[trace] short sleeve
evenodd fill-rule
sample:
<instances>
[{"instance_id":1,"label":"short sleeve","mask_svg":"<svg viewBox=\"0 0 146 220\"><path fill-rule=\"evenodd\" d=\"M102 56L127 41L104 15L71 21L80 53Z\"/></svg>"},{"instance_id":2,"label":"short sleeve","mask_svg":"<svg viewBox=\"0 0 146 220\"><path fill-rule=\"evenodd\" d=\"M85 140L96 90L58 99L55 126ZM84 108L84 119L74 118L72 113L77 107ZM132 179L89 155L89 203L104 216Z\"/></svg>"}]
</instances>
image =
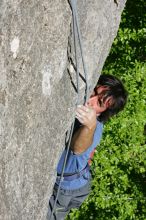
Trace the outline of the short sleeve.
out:
<instances>
[{"instance_id":1,"label":"short sleeve","mask_svg":"<svg viewBox=\"0 0 146 220\"><path fill-rule=\"evenodd\" d=\"M102 136L103 128L103 124L101 122L97 121L97 125L95 130L92 144L86 151L81 154L78 155L73 153L70 149L69 151L67 161L64 174L65 173L69 174L72 173L72 174L78 172L83 169L87 164L90 157L91 152L99 145ZM61 173L64 159L65 158L66 150L64 150L61 156L60 160L58 164L57 171L59 174Z\"/></svg>"}]
</instances>

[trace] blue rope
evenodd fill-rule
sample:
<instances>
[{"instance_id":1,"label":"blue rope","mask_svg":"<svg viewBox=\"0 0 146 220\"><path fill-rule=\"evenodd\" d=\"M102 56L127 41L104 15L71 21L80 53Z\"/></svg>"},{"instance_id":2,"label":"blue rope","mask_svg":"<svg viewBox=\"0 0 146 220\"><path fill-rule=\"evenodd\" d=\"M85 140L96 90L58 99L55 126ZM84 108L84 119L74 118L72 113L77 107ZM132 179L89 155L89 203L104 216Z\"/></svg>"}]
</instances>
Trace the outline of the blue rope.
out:
<instances>
[{"instance_id":1,"label":"blue rope","mask_svg":"<svg viewBox=\"0 0 146 220\"><path fill-rule=\"evenodd\" d=\"M77 52L77 40L79 43L79 45L81 53L83 68L85 78L86 86L85 91L84 102L86 102L87 101L89 89L87 75L87 71L84 59L82 46L82 42L80 30L79 26L77 10L76 5L77 4L76 0L70 0L71 7L72 11L73 23L74 44L75 55L76 71L77 92L77 94L78 94L76 106L77 105L79 104L79 66ZM61 182L63 181L63 177L66 164L67 159L71 141L74 127L75 122L75 118L73 122L69 131L69 139L68 144L66 150L66 152L63 165L59 183L55 200L53 206L50 218L50 220L52 219L54 212L56 208L56 205L58 198L61 186Z\"/></svg>"}]
</instances>

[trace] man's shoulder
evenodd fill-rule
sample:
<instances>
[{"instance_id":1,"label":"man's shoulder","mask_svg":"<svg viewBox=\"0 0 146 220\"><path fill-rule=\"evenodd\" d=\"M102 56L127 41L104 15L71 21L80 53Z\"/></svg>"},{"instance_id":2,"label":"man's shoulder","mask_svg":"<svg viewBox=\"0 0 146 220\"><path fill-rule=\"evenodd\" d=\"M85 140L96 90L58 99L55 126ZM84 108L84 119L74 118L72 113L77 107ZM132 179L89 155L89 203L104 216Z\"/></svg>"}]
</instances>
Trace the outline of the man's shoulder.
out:
<instances>
[{"instance_id":1,"label":"man's shoulder","mask_svg":"<svg viewBox=\"0 0 146 220\"><path fill-rule=\"evenodd\" d=\"M96 129L97 127L103 129L104 124L102 123L104 122L102 122L97 119L97 122Z\"/></svg>"}]
</instances>

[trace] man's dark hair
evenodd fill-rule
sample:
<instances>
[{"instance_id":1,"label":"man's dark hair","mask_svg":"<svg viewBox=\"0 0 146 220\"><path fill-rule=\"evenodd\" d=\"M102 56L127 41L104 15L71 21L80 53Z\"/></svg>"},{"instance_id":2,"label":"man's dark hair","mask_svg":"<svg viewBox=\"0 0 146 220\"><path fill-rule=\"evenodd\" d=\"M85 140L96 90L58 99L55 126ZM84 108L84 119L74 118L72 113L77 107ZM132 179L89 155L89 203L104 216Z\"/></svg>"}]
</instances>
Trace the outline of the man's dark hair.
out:
<instances>
[{"instance_id":1,"label":"man's dark hair","mask_svg":"<svg viewBox=\"0 0 146 220\"><path fill-rule=\"evenodd\" d=\"M105 99L112 96L113 102L110 107L108 107L104 112L103 111L99 117L98 115L98 120L102 122L106 122L110 117L116 114L123 109L127 101L128 94L122 83L117 77L110 75L106 74L108 75L101 75L98 81L97 87L98 85L105 86L109 89L106 92L104 100Z\"/></svg>"}]
</instances>

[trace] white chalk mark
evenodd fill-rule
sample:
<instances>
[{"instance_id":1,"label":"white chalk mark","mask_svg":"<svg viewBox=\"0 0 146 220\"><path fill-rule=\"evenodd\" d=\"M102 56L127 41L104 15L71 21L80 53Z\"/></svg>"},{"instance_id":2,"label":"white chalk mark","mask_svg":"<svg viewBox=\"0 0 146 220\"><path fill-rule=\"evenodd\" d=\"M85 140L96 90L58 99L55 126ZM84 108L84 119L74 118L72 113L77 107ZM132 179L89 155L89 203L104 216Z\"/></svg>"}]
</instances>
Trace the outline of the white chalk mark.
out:
<instances>
[{"instance_id":1,"label":"white chalk mark","mask_svg":"<svg viewBox=\"0 0 146 220\"><path fill-rule=\"evenodd\" d=\"M69 69L70 73L73 73L74 72L74 68L72 64L70 64Z\"/></svg>"},{"instance_id":2,"label":"white chalk mark","mask_svg":"<svg viewBox=\"0 0 146 220\"><path fill-rule=\"evenodd\" d=\"M13 53L13 58L16 59L19 49L19 45L20 41L18 37L15 37L10 44L11 48L11 52Z\"/></svg>"},{"instance_id":3,"label":"white chalk mark","mask_svg":"<svg viewBox=\"0 0 146 220\"><path fill-rule=\"evenodd\" d=\"M50 95L51 93L51 85L50 81L52 77L51 69L49 65L47 65L47 67L46 65L42 71L43 78L42 81L42 91L44 95Z\"/></svg>"}]
</instances>

